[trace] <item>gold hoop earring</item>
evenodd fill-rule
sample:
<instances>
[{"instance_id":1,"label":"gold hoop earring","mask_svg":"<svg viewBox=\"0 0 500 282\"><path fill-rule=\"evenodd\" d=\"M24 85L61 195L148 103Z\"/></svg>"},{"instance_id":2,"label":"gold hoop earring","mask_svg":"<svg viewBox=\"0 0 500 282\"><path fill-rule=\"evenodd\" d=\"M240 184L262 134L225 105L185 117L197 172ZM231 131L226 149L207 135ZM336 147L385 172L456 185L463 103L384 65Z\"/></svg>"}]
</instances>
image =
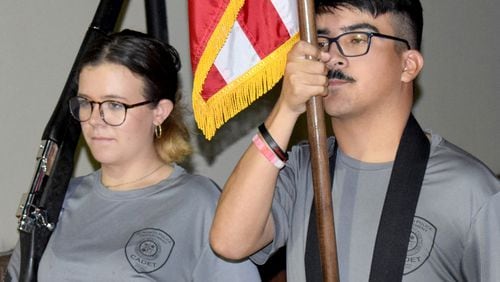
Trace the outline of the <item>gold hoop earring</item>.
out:
<instances>
[{"instance_id":1,"label":"gold hoop earring","mask_svg":"<svg viewBox=\"0 0 500 282\"><path fill-rule=\"evenodd\" d=\"M156 125L154 131L155 136L157 139L161 138L162 134L162 130L161 123L160 125Z\"/></svg>"}]
</instances>

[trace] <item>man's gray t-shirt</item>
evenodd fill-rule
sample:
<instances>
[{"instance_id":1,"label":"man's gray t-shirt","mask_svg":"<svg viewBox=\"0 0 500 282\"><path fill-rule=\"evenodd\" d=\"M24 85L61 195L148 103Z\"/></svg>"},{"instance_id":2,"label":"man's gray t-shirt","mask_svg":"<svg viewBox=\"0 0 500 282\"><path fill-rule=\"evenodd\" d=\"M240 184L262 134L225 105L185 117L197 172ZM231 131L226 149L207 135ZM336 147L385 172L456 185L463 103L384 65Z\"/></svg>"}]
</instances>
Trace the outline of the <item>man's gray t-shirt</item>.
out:
<instances>
[{"instance_id":1,"label":"man's gray t-shirt","mask_svg":"<svg viewBox=\"0 0 500 282\"><path fill-rule=\"evenodd\" d=\"M220 190L206 177L187 174L182 168L176 165L171 176L156 185L142 189L130 191L112 191L101 185L99 171L72 180L61 213L59 222L50 240L40 263L38 277L40 281L203 281L261 281L257 269L250 261L239 263L232 263L222 260L214 254L209 245L208 235ZM19 265L19 250L17 250L10 263L9 271L16 282Z\"/></svg>"},{"instance_id":2,"label":"man's gray t-shirt","mask_svg":"<svg viewBox=\"0 0 500 282\"><path fill-rule=\"evenodd\" d=\"M471 269L468 276L470 281L500 281L500 246L498 241L500 237L500 192L491 197L479 212L468 236L468 240L465 244L467 249L463 252L466 254L463 261L463 265L476 265L482 261L488 261L491 263L482 263L479 268Z\"/></svg>"},{"instance_id":3,"label":"man's gray t-shirt","mask_svg":"<svg viewBox=\"0 0 500 282\"><path fill-rule=\"evenodd\" d=\"M405 265L403 281L478 281L477 274L482 264L500 265L500 257L496 256L484 257L478 248L469 247L474 244L474 225L482 215L479 211L488 203L491 196L500 191L500 185L498 181L486 167L470 155L443 139L439 135L431 134L431 151L414 219ZM368 281L376 235L393 163L363 163L347 156L339 150L337 157L333 187L333 201L337 241L340 281ZM275 224L275 238L271 244L252 256L252 260L261 265L276 250L285 245L287 250L287 282L305 281L305 271L304 258L308 224L313 195L309 148L306 143L292 147L290 158L278 178L272 211ZM500 236L488 241L496 248L500 248ZM329 138L330 155L333 150L333 138ZM489 237L495 234L480 234L484 237ZM472 256L478 259L466 260Z\"/></svg>"}]
</instances>

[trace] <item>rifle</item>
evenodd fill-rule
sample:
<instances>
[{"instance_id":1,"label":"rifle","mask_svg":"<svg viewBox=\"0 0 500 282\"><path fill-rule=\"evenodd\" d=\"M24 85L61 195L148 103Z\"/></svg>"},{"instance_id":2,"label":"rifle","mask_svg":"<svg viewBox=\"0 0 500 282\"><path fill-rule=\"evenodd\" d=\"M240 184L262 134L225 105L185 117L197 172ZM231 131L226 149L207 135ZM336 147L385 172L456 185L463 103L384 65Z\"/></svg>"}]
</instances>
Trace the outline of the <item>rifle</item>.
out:
<instances>
[{"instance_id":1,"label":"rifle","mask_svg":"<svg viewBox=\"0 0 500 282\"><path fill-rule=\"evenodd\" d=\"M146 25L148 34L166 43L170 43L169 42L167 23L168 22L167 18L166 1L164 0L145 0L146 21Z\"/></svg>"},{"instance_id":2,"label":"rifle","mask_svg":"<svg viewBox=\"0 0 500 282\"><path fill-rule=\"evenodd\" d=\"M35 171L29 192L24 195L18 210L21 259L20 270L20 281L36 281L39 262L58 219L69 181L73 172L74 160L74 155L80 134L80 125L71 118L68 106L68 99L76 95L77 88L74 82L77 69L81 57L91 43L98 38L106 35L114 29L123 4L123 0L101 0L99 4L91 24L86 33L65 85L50 119L42 135L41 142L36 159Z\"/></svg>"}]
</instances>

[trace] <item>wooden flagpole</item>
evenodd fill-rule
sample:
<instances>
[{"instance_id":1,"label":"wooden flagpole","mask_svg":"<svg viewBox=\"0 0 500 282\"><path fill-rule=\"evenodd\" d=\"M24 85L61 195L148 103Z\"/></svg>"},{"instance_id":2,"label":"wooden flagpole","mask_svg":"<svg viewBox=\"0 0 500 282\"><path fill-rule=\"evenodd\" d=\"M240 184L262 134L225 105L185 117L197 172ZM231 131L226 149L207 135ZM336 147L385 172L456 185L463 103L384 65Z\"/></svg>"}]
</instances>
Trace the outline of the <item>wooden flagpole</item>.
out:
<instances>
[{"instance_id":1,"label":"wooden flagpole","mask_svg":"<svg viewBox=\"0 0 500 282\"><path fill-rule=\"evenodd\" d=\"M328 282L339 281L337 254L331 191L331 185L327 148L324 109L322 101L322 97L312 97L307 104L307 115L308 133L312 159L311 163L313 175L314 200L317 222L317 233L318 237L321 266L323 277L323 281ZM315 14L313 0L297 0L298 4L300 32L300 39L316 45L317 39L316 35Z\"/></svg>"}]
</instances>

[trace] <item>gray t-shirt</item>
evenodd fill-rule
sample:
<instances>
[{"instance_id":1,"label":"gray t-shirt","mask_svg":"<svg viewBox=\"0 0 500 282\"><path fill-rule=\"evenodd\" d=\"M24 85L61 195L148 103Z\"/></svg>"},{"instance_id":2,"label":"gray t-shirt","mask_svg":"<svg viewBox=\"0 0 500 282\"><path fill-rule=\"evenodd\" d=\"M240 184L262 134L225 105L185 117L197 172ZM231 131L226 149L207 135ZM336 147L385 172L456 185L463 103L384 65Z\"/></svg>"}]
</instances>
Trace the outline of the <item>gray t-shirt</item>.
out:
<instances>
[{"instance_id":1,"label":"gray t-shirt","mask_svg":"<svg viewBox=\"0 0 500 282\"><path fill-rule=\"evenodd\" d=\"M248 260L241 263L232 263L221 259L214 254L209 245L208 236L219 193L218 187L206 177L187 174L184 169L176 165L171 176L157 184L143 189L128 191L112 191L102 186L100 179L100 171L72 180L61 213L59 222L50 240L40 263L38 277L40 281L190 281L261 281L256 267ZM17 280L19 264L19 251L17 247L8 269L15 282Z\"/></svg>"},{"instance_id":2,"label":"gray t-shirt","mask_svg":"<svg viewBox=\"0 0 500 282\"><path fill-rule=\"evenodd\" d=\"M500 243L499 229L488 234L481 230L475 232L477 225L485 220L493 221L500 220L499 214L491 215L489 219L482 219L486 214L480 211L491 201L492 196L500 192L500 183L485 166L473 157L435 134L431 134L431 151L413 223L404 272L403 281L486 281L479 278L482 268L496 268L500 263L500 257L496 251L487 256L474 244L483 244L482 240L492 248L498 250ZM337 158L333 188L333 201L337 242L340 280L344 282L353 281L368 281L376 235L393 163L363 163L347 156L339 151ZM309 218L313 197L309 147L306 143L292 147L289 161L279 174L272 210L276 230L274 241L268 246L251 257L253 261L260 264L264 263L273 252L286 244L287 256L287 282L305 281L305 267L304 258ZM333 150L333 137L329 141L330 155Z\"/></svg>"},{"instance_id":3,"label":"gray t-shirt","mask_svg":"<svg viewBox=\"0 0 500 282\"><path fill-rule=\"evenodd\" d=\"M500 193L496 193L480 210L471 229L466 243L465 256L464 255L463 265L476 265L480 262L484 261L488 261L491 263L482 263L479 268L472 269L468 274L469 281L482 281L500 281L500 246L499 242L500 234Z\"/></svg>"}]
</instances>

